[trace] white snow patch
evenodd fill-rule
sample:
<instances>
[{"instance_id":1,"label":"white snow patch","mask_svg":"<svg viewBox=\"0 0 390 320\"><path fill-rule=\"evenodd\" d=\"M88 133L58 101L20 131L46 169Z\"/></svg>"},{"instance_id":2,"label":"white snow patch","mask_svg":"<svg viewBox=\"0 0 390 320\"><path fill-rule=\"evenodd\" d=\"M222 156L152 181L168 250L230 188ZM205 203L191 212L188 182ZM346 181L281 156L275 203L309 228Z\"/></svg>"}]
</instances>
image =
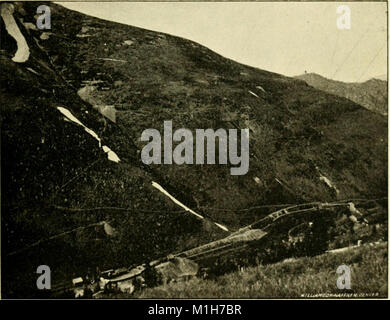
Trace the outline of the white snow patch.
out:
<instances>
[{"instance_id":1,"label":"white snow patch","mask_svg":"<svg viewBox=\"0 0 390 320\"><path fill-rule=\"evenodd\" d=\"M104 152L107 153L108 158L109 160L114 162L119 163L120 159L116 154L115 152L114 152L108 147L104 145L103 148L102 146Z\"/></svg>"},{"instance_id":2,"label":"white snow patch","mask_svg":"<svg viewBox=\"0 0 390 320\"><path fill-rule=\"evenodd\" d=\"M152 182L152 186L154 187L171 199L173 202L180 206L187 211L191 213L201 219L204 219L204 217L186 206L170 194L161 186L157 183L153 181ZM222 225L215 222L214 223L214 224L225 231L229 231L226 227Z\"/></svg>"},{"instance_id":3,"label":"white snow patch","mask_svg":"<svg viewBox=\"0 0 390 320\"><path fill-rule=\"evenodd\" d=\"M101 140L100 138L94 131L87 127L80 121L67 109L63 107L57 107L58 110L65 116L64 120L66 121L73 122L83 127L85 131L95 138L98 142L100 147L102 147L103 151L107 154L108 160L118 163L120 159L116 154L116 153L112 151L109 147L105 146L101 146Z\"/></svg>"},{"instance_id":4,"label":"white snow patch","mask_svg":"<svg viewBox=\"0 0 390 320\"><path fill-rule=\"evenodd\" d=\"M154 187L167 196L175 203L196 216L201 219L203 219L205 218L201 215L195 212L186 206L178 200L171 195L162 187L157 183L153 181L152 182L152 186Z\"/></svg>"},{"instance_id":5,"label":"white snow patch","mask_svg":"<svg viewBox=\"0 0 390 320\"><path fill-rule=\"evenodd\" d=\"M109 236L114 236L116 234L116 230L109 224L110 223L104 222L103 226L105 233Z\"/></svg>"},{"instance_id":6,"label":"white snow patch","mask_svg":"<svg viewBox=\"0 0 390 320\"><path fill-rule=\"evenodd\" d=\"M37 75L40 75L38 72L31 68L27 67L26 69L31 72Z\"/></svg>"},{"instance_id":7,"label":"white snow patch","mask_svg":"<svg viewBox=\"0 0 390 320\"><path fill-rule=\"evenodd\" d=\"M13 62L22 63L26 62L29 58L30 52L28 45L15 20L13 16L14 8L13 4L7 3L2 3L0 11L1 12L1 16L5 24L5 27L9 35L14 38L17 43L17 50L14 57L12 58Z\"/></svg>"},{"instance_id":8,"label":"white snow patch","mask_svg":"<svg viewBox=\"0 0 390 320\"><path fill-rule=\"evenodd\" d=\"M217 226L225 231L229 232L229 230L224 226L215 222L214 221L215 226L216 224Z\"/></svg>"},{"instance_id":9,"label":"white snow patch","mask_svg":"<svg viewBox=\"0 0 390 320\"><path fill-rule=\"evenodd\" d=\"M320 180L326 183L328 187L334 189L338 195L339 191L333 184L330 179L322 175L320 176Z\"/></svg>"},{"instance_id":10,"label":"white snow patch","mask_svg":"<svg viewBox=\"0 0 390 320\"><path fill-rule=\"evenodd\" d=\"M254 96L258 98L260 97L255 93L249 90L248 92Z\"/></svg>"},{"instance_id":11,"label":"white snow patch","mask_svg":"<svg viewBox=\"0 0 390 320\"><path fill-rule=\"evenodd\" d=\"M99 137L94 131L83 125L84 128L86 132L87 132L96 139L99 143L99 147L101 147L101 139Z\"/></svg>"},{"instance_id":12,"label":"white snow patch","mask_svg":"<svg viewBox=\"0 0 390 320\"><path fill-rule=\"evenodd\" d=\"M65 117L81 126L83 126L84 128L84 126L77 118L73 116L71 112L67 109L62 107L57 107L57 108Z\"/></svg>"},{"instance_id":13,"label":"white snow patch","mask_svg":"<svg viewBox=\"0 0 390 320\"><path fill-rule=\"evenodd\" d=\"M92 130L87 127L78 120L68 109L61 107L57 107L58 110L69 120L83 127L86 132L87 132L96 139L99 143L99 147L101 147L101 140L97 134Z\"/></svg>"},{"instance_id":14,"label":"white snow patch","mask_svg":"<svg viewBox=\"0 0 390 320\"><path fill-rule=\"evenodd\" d=\"M257 89L259 89L265 93L266 93L266 92L263 87L259 86L256 86Z\"/></svg>"}]
</instances>

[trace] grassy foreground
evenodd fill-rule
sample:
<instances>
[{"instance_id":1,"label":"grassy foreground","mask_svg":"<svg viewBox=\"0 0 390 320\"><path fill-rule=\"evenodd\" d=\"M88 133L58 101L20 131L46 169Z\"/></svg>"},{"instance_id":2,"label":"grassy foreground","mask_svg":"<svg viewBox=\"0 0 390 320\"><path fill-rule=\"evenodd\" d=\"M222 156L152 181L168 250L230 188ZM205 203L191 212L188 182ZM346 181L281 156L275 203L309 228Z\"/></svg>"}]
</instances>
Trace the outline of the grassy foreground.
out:
<instances>
[{"instance_id":1,"label":"grassy foreground","mask_svg":"<svg viewBox=\"0 0 390 320\"><path fill-rule=\"evenodd\" d=\"M349 297L387 297L387 243L381 243L374 246L364 246L337 253L328 253L314 257L308 257L285 261L270 265L261 265L221 276L215 280L204 280L196 278L186 282L172 283L153 288L143 290L135 294L135 298L265 298L276 297L280 298L297 297L314 297L319 294L333 294L332 298L337 294L350 293ZM351 270L351 290L347 291L339 290L336 285L337 277L336 270L338 265L347 264Z\"/></svg>"}]
</instances>

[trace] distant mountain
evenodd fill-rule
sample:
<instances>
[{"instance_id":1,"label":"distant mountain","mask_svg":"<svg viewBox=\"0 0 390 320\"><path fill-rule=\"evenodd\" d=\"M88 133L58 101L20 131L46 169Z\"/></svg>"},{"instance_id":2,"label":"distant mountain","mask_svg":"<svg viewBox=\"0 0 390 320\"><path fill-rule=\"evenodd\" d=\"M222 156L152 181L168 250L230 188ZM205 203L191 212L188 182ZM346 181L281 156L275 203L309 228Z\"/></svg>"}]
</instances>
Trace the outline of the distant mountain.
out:
<instances>
[{"instance_id":1,"label":"distant mountain","mask_svg":"<svg viewBox=\"0 0 390 320\"><path fill-rule=\"evenodd\" d=\"M99 19L66 9L50 2L52 30L41 31L35 28L37 2L19 2L6 12L8 21L15 20L22 35L18 44L8 32L2 18L0 35L1 179L2 271L7 281L2 287L3 297L36 295L36 268L43 264L50 266L55 279L75 277L97 267L101 270L137 264L229 235L213 222L219 222L233 232L274 210L263 206L358 198L377 198L387 196L387 119L350 100L314 88L301 80L247 66L225 58L197 43L178 37ZM250 152L249 173L241 176L232 176L228 165L144 165L139 154L146 143L140 140L143 129L154 128L162 132L164 120L172 120L174 129L250 129ZM179 201L206 218L199 219L156 188L156 182ZM16 58L17 49L23 50Z\"/></svg>"},{"instance_id":2,"label":"distant mountain","mask_svg":"<svg viewBox=\"0 0 390 320\"><path fill-rule=\"evenodd\" d=\"M313 73L309 73L294 77L303 80L313 87L332 94L349 99L363 106L368 109L379 113L383 115L387 115L388 109L387 100L388 102L387 85L387 77L383 77L383 79L373 78L361 83L347 83L328 79L320 75Z\"/></svg>"},{"instance_id":3,"label":"distant mountain","mask_svg":"<svg viewBox=\"0 0 390 320\"><path fill-rule=\"evenodd\" d=\"M375 79L379 79L377 80L387 81L388 76L386 75L388 74L382 74L384 75L380 75L372 78Z\"/></svg>"}]
</instances>

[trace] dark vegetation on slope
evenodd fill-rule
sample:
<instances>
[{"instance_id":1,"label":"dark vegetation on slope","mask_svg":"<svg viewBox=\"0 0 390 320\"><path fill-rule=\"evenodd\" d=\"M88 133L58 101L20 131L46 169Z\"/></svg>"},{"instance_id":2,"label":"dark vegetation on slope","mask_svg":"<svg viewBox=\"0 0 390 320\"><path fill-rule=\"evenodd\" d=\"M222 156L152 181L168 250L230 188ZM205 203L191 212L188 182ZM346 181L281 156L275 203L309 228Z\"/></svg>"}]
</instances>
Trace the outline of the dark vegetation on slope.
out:
<instances>
[{"instance_id":1,"label":"dark vegetation on slope","mask_svg":"<svg viewBox=\"0 0 390 320\"><path fill-rule=\"evenodd\" d=\"M388 86L387 81L374 78L361 83L347 83L339 81L331 80L314 73L308 73L295 77L302 80L303 80L315 88L335 95L349 99L367 108L368 109L387 116L388 110L388 98L387 94L388 90Z\"/></svg>"},{"instance_id":2,"label":"dark vegetation on slope","mask_svg":"<svg viewBox=\"0 0 390 320\"><path fill-rule=\"evenodd\" d=\"M42 31L27 30L20 21L35 23L36 3L24 3L22 9L14 13L18 24L30 47L31 54L27 63L15 64L11 59L16 49L15 41L7 34L1 20L0 91L1 118L2 220L3 279L7 279L2 288L4 296L36 296L36 267L44 263L52 267L53 281L78 275L97 266L101 269L136 264L219 238L226 235L210 223L201 221L186 213L151 186L151 181L156 181L189 207L234 230L270 212L272 208L242 210L260 205L325 201L348 198L379 198L387 195L387 122L382 116L375 114L348 100L316 90L302 81L239 64L223 57L196 43L168 35L97 19L50 4L52 11L52 30L47 41L40 38ZM230 176L229 166L206 165L180 166L174 165L144 166L140 159L141 143L139 139L144 128L155 128L162 131L163 120L172 120L174 128L250 128L250 170L246 176ZM108 122L76 94L85 81L103 80L90 97L92 101L117 106L117 124ZM119 165L109 161L95 140L78 126L63 120L63 116L55 108L59 106L66 107L81 121L96 132L121 159ZM12 255L35 241L105 220L116 229L116 236L109 237L98 226L74 232ZM333 182L339 193L321 181L319 171ZM127 62L109 61L101 58L123 60ZM121 210L106 207L129 208Z\"/></svg>"}]
</instances>

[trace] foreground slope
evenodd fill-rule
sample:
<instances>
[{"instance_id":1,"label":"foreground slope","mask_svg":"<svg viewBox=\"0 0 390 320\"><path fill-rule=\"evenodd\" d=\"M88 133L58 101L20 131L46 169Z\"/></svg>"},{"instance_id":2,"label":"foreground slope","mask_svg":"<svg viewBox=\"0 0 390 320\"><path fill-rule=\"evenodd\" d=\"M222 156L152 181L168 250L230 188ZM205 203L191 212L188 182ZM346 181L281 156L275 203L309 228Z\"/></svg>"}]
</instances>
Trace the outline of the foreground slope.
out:
<instances>
[{"instance_id":1,"label":"foreground slope","mask_svg":"<svg viewBox=\"0 0 390 320\"><path fill-rule=\"evenodd\" d=\"M234 230L267 213L267 209L252 209L257 206L355 198L376 198L386 196L387 176L387 122L382 116L371 112L348 100L314 89L302 81L239 64L225 58L194 42L164 34L93 18L52 4L52 30L44 32L32 29L37 4L15 5L16 21L29 46L30 54L26 63L16 63L12 59L17 48L1 20L0 82L2 178L2 251L7 258L1 268L11 282L2 289L6 296L29 294L35 290L36 265L45 264L51 266L55 279L68 278L97 267L101 269L138 263L200 244L227 235L214 225L213 220ZM163 120L172 120L174 129L183 128L250 128L250 171L245 176L230 176L230 166L214 165L143 165L140 156L142 131L147 128L162 130ZM178 200L208 218L202 221L182 209L151 185L152 181L159 183ZM102 146L108 146L121 159L118 163L110 160L95 138L82 127L69 120L60 110L66 110L100 138ZM115 106L115 124L97 111L106 106Z\"/></svg>"},{"instance_id":2,"label":"foreground slope","mask_svg":"<svg viewBox=\"0 0 390 320\"><path fill-rule=\"evenodd\" d=\"M268 297L281 298L335 298L339 297L348 298L370 298L387 297L387 267L388 262L387 243L380 243L373 246L364 246L347 250L342 252L328 253L319 256L308 258L290 259L275 264L253 267L222 276L216 280L208 280L194 279L187 282L168 284L142 291L135 295L139 298L200 299L204 298L215 299L251 299ZM351 290L338 290L336 283L338 276L336 272L337 267L344 264L348 265L351 269ZM125 295L120 295L116 298L125 298Z\"/></svg>"}]
</instances>

